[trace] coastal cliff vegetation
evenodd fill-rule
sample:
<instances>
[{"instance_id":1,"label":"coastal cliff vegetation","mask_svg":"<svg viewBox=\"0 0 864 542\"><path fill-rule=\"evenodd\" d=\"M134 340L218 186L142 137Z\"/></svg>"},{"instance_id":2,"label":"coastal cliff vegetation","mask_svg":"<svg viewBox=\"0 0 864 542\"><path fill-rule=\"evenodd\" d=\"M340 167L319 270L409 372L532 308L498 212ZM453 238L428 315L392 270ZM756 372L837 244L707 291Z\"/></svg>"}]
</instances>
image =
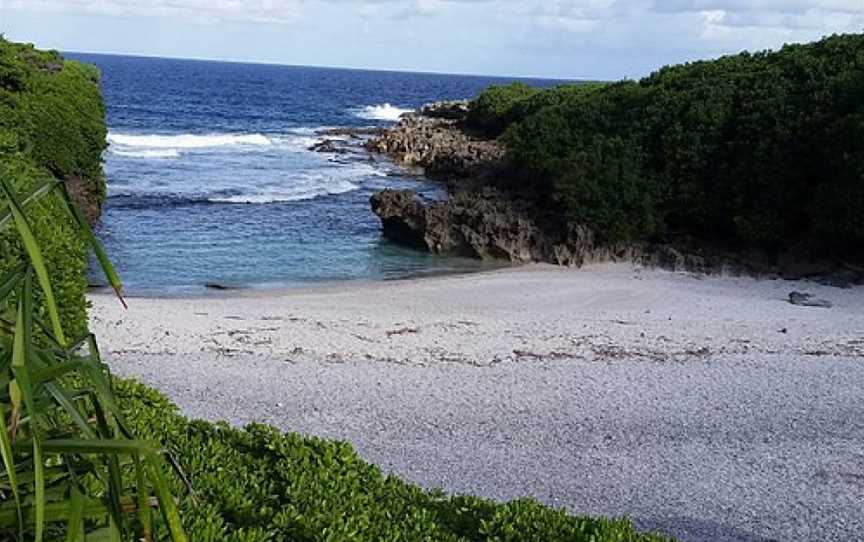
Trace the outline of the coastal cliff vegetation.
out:
<instances>
[{"instance_id":1,"label":"coastal cliff vegetation","mask_svg":"<svg viewBox=\"0 0 864 542\"><path fill-rule=\"evenodd\" d=\"M95 67L63 59L57 52L36 50L32 45L18 44L0 38L0 176L8 181L18 194L27 195L44 183L55 179L62 181L91 222L95 221L106 191L102 163L102 153L106 146L105 114L99 86L99 73ZM86 268L85 245L63 204L57 198L46 198L31 206L28 211L34 234L43 250L61 315L70 335L77 336L86 331L85 274ZM24 250L21 241L9 227L0 231L0 276L22 261Z\"/></svg>"},{"instance_id":2,"label":"coastal cliff vegetation","mask_svg":"<svg viewBox=\"0 0 864 542\"><path fill-rule=\"evenodd\" d=\"M641 80L608 84L566 85L541 91L522 84L489 88L473 101L466 122L469 129L501 140L520 179L558 204L570 220L590 225L606 241L662 240L685 235L730 248L798 252L808 255L860 262L864 256L864 100L864 35L839 35L806 45L788 45L775 52L748 53L663 68Z\"/></svg>"},{"instance_id":3,"label":"coastal cliff vegetation","mask_svg":"<svg viewBox=\"0 0 864 542\"><path fill-rule=\"evenodd\" d=\"M500 503L468 496L449 496L417 487L364 462L348 444L280 432L258 424L242 429L183 418L164 396L141 384L112 377L88 328L85 275L88 250L93 250L110 283L120 292L119 280L89 227L106 193L101 164L106 132L98 73L93 67L64 60L55 52L44 52L0 39L0 370L0 537L4 540L183 540L207 541L336 540L477 541L481 540L660 541L660 536L637 533L628 521L583 518L527 500ZM88 217L73 202L92 206Z\"/></svg>"}]
</instances>

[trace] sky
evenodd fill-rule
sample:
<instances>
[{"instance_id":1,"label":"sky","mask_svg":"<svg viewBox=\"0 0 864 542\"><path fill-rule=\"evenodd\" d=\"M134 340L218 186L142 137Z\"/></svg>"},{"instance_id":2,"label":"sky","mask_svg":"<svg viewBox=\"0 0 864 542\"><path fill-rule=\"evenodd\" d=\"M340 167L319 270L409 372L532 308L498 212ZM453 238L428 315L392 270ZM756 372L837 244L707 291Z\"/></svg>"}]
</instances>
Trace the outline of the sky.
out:
<instances>
[{"instance_id":1,"label":"sky","mask_svg":"<svg viewBox=\"0 0 864 542\"><path fill-rule=\"evenodd\" d=\"M0 31L11 40L33 42L39 47L71 51L380 69L580 79L639 78L664 65L748 50L776 49L786 43L811 41L833 33L864 32L864 0L244 0L0 0Z\"/></svg>"}]
</instances>

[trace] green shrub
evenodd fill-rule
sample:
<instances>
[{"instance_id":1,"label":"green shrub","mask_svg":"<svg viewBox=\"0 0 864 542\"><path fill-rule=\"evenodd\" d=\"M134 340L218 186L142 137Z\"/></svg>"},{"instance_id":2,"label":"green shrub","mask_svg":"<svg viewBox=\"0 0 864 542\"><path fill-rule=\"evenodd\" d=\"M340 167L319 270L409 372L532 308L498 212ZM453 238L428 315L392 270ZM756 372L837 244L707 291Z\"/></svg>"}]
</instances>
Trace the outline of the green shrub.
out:
<instances>
[{"instance_id":1,"label":"green shrub","mask_svg":"<svg viewBox=\"0 0 864 542\"><path fill-rule=\"evenodd\" d=\"M547 107L556 106L577 101L590 94L605 87L605 83L588 82L584 83L561 85L546 89L535 89L523 83L514 83L504 86L490 86L472 101L467 119L468 127L489 136L497 137L508 127Z\"/></svg>"},{"instance_id":2,"label":"green shrub","mask_svg":"<svg viewBox=\"0 0 864 542\"><path fill-rule=\"evenodd\" d=\"M162 394L135 382L117 380L115 388L138 434L171 451L188 477L196 495L181 499L181 513L190 536L195 542L288 540L305 541L343 540L462 541L660 541L663 537L636 533L627 521L578 518L529 500L501 504L470 496L449 497L437 491L427 491L381 472L379 468L363 461L349 444L281 433L272 427L254 424L240 430L218 423L185 420ZM175 491L181 494L185 488L177 481Z\"/></svg>"},{"instance_id":3,"label":"green shrub","mask_svg":"<svg viewBox=\"0 0 864 542\"><path fill-rule=\"evenodd\" d=\"M503 139L517 168L560 203L571 219L587 222L608 239L644 239L666 233L682 233L724 243L777 250L805 246L816 254L861 260L864 239L864 103L864 35L832 36L814 44L787 46L777 52L740 55L664 68L637 83L629 82L552 94L547 91L523 99L506 110L510 121Z\"/></svg>"},{"instance_id":4,"label":"green shrub","mask_svg":"<svg viewBox=\"0 0 864 542\"><path fill-rule=\"evenodd\" d=\"M482 92L476 99L472 101L466 123L471 127L488 135L497 136L508 126L519 119L517 108L519 104L535 95L539 91L523 83L514 83L504 86L491 86Z\"/></svg>"}]
</instances>

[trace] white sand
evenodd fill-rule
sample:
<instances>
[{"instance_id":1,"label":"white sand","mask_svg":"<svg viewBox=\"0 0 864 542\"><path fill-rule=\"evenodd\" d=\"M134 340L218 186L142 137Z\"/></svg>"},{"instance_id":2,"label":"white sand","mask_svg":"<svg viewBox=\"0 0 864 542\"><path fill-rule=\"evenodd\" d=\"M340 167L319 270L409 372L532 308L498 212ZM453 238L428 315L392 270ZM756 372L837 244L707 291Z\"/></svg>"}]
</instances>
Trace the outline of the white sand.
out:
<instances>
[{"instance_id":1,"label":"white sand","mask_svg":"<svg viewBox=\"0 0 864 542\"><path fill-rule=\"evenodd\" d=\"M349 283L301 290L186 299L130 299L126 313L110 296L93 295L92 327L110 364L120 374L136 376L166 392L189 415L242 424L256 419L289 430L349 440L365 458L423 485L505 499L528 496L581 513L631 516L641 528L658 528L687 540L841 540L859 537L864 524L864 288L841 289L796 282L694 276L605 265L582 270L537 266L472 275L370 284ZM835 304L829 309L792 306L785 300L791 290L806 291Z\"/></svg>"},{"instance_id":2,"label":"white sand","mask_svg":"<svg viewBox=\"0 0 864 542\"><path fill-rule=\"evenodd\" d=\"M479 274L366 284L350 283L316 288L183 299L130 298L127 312L109 295L93 295L92 324L104 351L113 354L180 354L206 352L226 355L251 354L302 360L371 360L418 365L446 362L486 366L503 361L558 358L602 359L631 358L678 360L721 353L765 354L863 355L864 288L842 289L784 281L760 281L747 278L706 278L656 271L638 271L625 266L602 265L578 271L547 266L533 266ZM836 305L829 310L794 306L785 301L791 290L807 291Z\"/></svg>"}]
</instances>

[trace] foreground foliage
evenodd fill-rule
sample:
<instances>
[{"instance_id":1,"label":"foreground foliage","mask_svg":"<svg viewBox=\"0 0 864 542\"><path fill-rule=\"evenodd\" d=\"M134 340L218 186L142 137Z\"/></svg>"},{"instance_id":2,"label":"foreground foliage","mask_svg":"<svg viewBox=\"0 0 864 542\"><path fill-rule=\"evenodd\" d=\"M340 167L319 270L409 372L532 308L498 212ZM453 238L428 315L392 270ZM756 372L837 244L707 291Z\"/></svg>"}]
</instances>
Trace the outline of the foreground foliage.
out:
<instances>
[{"instance_id":1,"label":"foreground foliage","mask_svg":"<svg viewBox=\"0 0 864 542\"><path fill-rule=\"evenodd\" d=\"M133 381L117 381L117 393L137 434L173 451L195 492L181 500L182 518L191 538L197 542L214 541L258 542L280 540L311 541L339 540L468 541L665 541L659 536L636 533L627 521L575 517L526 499L502 504L470 496L449 497L437 492L428 492L392 476L385 476L378 468L361 460L349 444L284 433L265 425L251 425L241 431L224 424L189 420L179 415L175 407L157 392ZM174 489L180 494L184 486L176 480Z\"/></svg>"},{"instance_id":2,"label":"foreground foliage","mask_svg":"<svg viewBox=\"0 0 864 542\"><path fill-rule=\"evenodd\" d=\"M92 334L68 335L63 324L42 247L36 237L28 215L44 201L64 208L80 239L91 244L110 282L119 293L120 282L80 211L72 204L60 181L47 180L26 194L19 194L6 179L0 176L0 230L11 230L19 239L24 255L8 263L12 269L0 278L0 324L0 518L0 535L4 540L55 539L65 533L66 541L152 539L153 523L151 507L158 506L171 539L180 542L186 540L158 451L133 436L115 400L106 366L102 362Z\"/></svg>"},{"instance_id":3,"label":"foreground foliage","mask_svg":"<svg viewBox=\"0 0 864 542\"><path fill-rule=\"evenodd\" d=\"M572 219L590 224L609 240L653 239L680 233L735 246L785 250L796 249L846 259L864 259L864 99L864 35L834 36L812 44L787 46L778 52L746 53L714 60L667 67L638 82L626 81L601 87L535 90L520 85L488 89L474 102L473 126L493 134L505 131L503 138L513 161L527 183L555 198Z\"/></svg>"},{"instance_id":4,"label":"foreground foliage","mask_svg":"<svg viewBox=\"0 0 864 542\"><path fill-rule=\"evenodd\" d=\"M16 540L153 540L154 510L158 509L169 538L178 542L186 540L158 451L142 441L136 440L117 405L106 365L101 362L95 340L87 330L84 297L85 245L94 250L110 284L119 292L120 282L82 214L72 202L65 181L75 178L76 189L102 191L101 154L105 137L103 112L98 89L98 73L90 67L66 63L55 53L44 53L0 39L0 294L0 540Z\"/></svg>"}]
</instances>

